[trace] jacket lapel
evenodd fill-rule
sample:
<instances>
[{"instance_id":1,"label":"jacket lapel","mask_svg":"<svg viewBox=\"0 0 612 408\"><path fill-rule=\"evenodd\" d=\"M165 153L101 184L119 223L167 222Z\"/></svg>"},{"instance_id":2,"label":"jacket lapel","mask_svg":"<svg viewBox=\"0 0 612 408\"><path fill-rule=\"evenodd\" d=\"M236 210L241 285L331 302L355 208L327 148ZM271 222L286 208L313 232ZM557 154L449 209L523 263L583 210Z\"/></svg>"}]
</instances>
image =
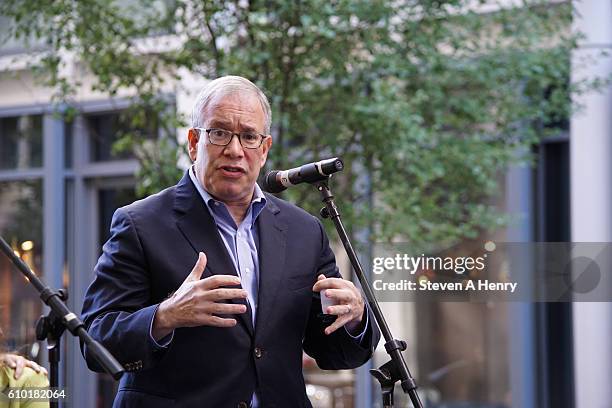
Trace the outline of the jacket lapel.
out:
<instances>
[{"instance_id":1,"label":"jacket lapel","mask_svg":"<svg viewBox=\"0 0 612 408\"><path fill-rule=\"evenodd\" d=\"M259 245L259 291L257 317L255 327L256 333L261 333L265 328L266 323L270 321L270 317L275 309L274 305L284 274L286 243L286 226L280 219L279 214L280 210L274 203L272 199L268 197L267 205L258 217Z\"/></svg>"},{"instance_id":2,"label":"jacket lapel","mask_svg":"<svg viewBox=\"0 0 612 408\"><path fill-rule=\"evenodd\" d=\"M176 188L176 193L174 209L177 213L177 219L176 223L178 228L196 252L204 252L207 257L207 265L203 277L216 274L239 276L217 228L213 218L190 178L187 171ZM242 322L252 336L253 330L250 305L244 300L233 299L229 302L236 304L245 304L248 312L237 315L237 321Z\"/></svg>"}]
</instances>

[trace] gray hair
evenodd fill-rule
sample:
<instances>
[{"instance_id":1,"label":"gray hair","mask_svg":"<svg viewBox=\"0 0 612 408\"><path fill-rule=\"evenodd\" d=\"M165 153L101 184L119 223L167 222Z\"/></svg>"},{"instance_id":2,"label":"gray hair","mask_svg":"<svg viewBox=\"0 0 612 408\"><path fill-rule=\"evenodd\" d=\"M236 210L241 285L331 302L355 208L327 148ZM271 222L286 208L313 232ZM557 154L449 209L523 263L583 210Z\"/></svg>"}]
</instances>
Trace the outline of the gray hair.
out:
<instances>
[{"instance_id":1,"label":"gray hair","mask_svg":"<svg viewBox=\"0 0 612 408\"><path fill-rule=\"evenodd\" d=\"M238 76L224 76L216 79L205 85L199 93L193 108L191 118L191 127L202 127L204 122L203 114L206 108L215 98L225 96L237 92L248 92L256 96L261 104L265 115L265 127L264 132L266 135L270 134L271 122L271 110L270 105L266 96L254 83L245 78Z\"/></svg>"}]
</instances>

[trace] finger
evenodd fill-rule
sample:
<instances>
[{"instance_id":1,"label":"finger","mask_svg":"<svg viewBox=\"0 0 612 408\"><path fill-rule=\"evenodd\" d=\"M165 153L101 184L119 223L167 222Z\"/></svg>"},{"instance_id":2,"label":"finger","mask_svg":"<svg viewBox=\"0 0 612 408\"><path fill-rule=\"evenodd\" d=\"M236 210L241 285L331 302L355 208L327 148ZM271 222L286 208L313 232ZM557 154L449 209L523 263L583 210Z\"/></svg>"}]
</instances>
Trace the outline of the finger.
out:
<instances>
[{"instance_id":1,"label":"finger","mask_svg":"<svg viewBox=\"0 0 612 408\"><path fill-rule=\"evenodd\" d=\"M46 368L41 366L41 370L44 375L47 376L48 376L48 372Z\"/></svg>"},{"instance_id":2,"label":"finger","mask_svg":"<svg viewBox=\"0 0 612 408\"><path fill-rule=\"evenodd\" d=\"M318 288L317 283L326 279L326 276L323 274L319 274L317 278L317 281L313 287L313 291L319 292L321 289Z\"/></svg>"},{"instance_id":3,"label":"finger","mask_svg":"<svg viewBox=\"0 0 612 408\"><path fill-rule=\"evenodd\" d=\"M237 276L233 275L213 275L202 280L200 284L202 288L209 290L218 288L222 286L233 286L240 285L241 281Z\"/></svg>"},{"instance_id":4,"label":"finger","mask_svg":"<svg viewBox=\"0 0 612 408\"><path fill-rule=\"evenodd\" d=\"M235 289L219 288L217 289L208 290L204 296L204 298L214 301L234 299L246 299L248 296L247 292L243 289Z\"/></svg>"},{"instance_id":5,"label":"finger","mask_svg":"<svg viewBox=\"0 0 612 408\"><path fill-rule=\"evenodd\" d=\"M7 354L3 356L2 361L3 363L11 368L15 368L16 366L16 356L10 355L11 354Z\"/></svg>"},{"instance_id":6,"label":"finger","mask_svg":"<svg viewBox=\"0 0 612 408\"><path fill-rule=\"evenodd\" d=\"M348 314L352 311L352 307L348 305L344 304L340 305L336 305L326 307L326 314L339 315L339 316Z\"/></svg>"},{"instance_id":7,"label":"finger","mask_svg":"<svg viewBox=\"0 0 612 408\"><path fill-rule=\"evenodd\" d=\"M325 278L327 279L322 279L317 281L313 287L314 292L315 291L319 291L324 289L337 288L342 288L347 281L341 278Z\"/></svg>"},{"instance_id":8,"label":"finger","mask_svg":"<svg viewBox=\"0 0 612 408\"><path fill-rule=\"evenodd\" d=\"M197 261L192 270L185 280L186 281L196 281L200 280L207 263L207 257L203 252L199 252Z\"/></svg>"},{"instance_id":9,"label":"finger","mask_svg":"<svg viewBox=\"0 0 612 408\"><path fill-rule=\"evenodd\" d=\"M206 325L218 327L231 327L235 326L238 322L234 319L230 318L223 318L215 316L208 316L207 320L205 323Z\"/></svg>"},{"instance_id":10,"label":"finger","mask_svg":"<svg viewBox=\"0 0 612 408\"><path fill-rule=\"evenodd\" d=\"M210 313L226 315L233 314L241 314L246 313L247 309L246 305L236 304L216 303L212 303L209 309Z\"/></svg>"},{"instance_id":11,"label":"finger","mask_svg":"<svg viewBox=\"0 0 612 408\"><path fill-rule=\"evenodd\" d=\"M353 293L349 290L345 289L326 289L324 293L327 298L333 299L337 303L349 303L353 301L354 297Z\"/></svg>"},{"instance_id":12,"label":"finger","mask_svg":"<svg viewBox=\"0 0 612 408\"><path fill-rule=\"evenodd\" d=\"M36 363L32 361L27 360L25 365L28 367L29 367L35 371L36 373L40 373L41 369L41 367Z\"/></svg>"},{"instance_id":13,"label":"finger","mask_svg":"<svg viewBox=\"0 0 612 408\"><path fill-rule=\"evenodd\" d=\"M350 321L350 318L343 316L341 316L336 319L332 324L325 329L325 335L329 335L334 332L338 329L343 326L349 321Z\"/></svg>"},{"instance_id":14,"label":"finger","mask_svg":"<svg viewBox=\"0 0 612 408\"><path fill-rule=\"evenodd\" d=\"M15 380L19 379L21 376L23 372L25 365L24 359L18 359L15 365L15 371L14 376Z\"/></svg>"}]
</instances>

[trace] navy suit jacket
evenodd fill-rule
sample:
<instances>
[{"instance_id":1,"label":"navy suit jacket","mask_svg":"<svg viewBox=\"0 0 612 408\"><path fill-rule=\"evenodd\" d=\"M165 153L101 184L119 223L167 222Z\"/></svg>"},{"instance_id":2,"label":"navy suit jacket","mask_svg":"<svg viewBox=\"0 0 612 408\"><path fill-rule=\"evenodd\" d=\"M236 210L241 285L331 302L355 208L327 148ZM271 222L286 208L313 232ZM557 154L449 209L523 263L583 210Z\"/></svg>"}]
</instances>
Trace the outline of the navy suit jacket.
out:
<instances>
[{"instance_id":1,"label":"navy suit jacket","mask_svg":"<svg viewBox=\"0 0 612 408\"><path fill-rule=\"evenodd\" d=\"M179 184L147 198L118 209L113 216L110 239L106 242L95 269L95 277L86 294L83 309L83 319L90 334L104 345L128 371L121 379L114 407L246 407L257 389L261 407L310 407L302 373L302 350L314 358L322 369L347 369L362 365L370 358L380 336L378 330L372 327L373 317L360 344L341 329L328 336L324 334L324 324L318 316L321 312L320 297L311 290L320 272L331 278L340 276L325 233L319 220L297 207L268 194L267 205L258 217L259 245L259 301L256 325L252 325L250 311L239 316L237 325L229 329L206 326L176 329L172 341L167 348L160 348L150 337L150 328L157 306L180 286L193 267L200 251L206 253L208 261L202 278L215 274L236 274L235 268L204 202L186 172ZM96 371L102 371L84 346L83 351L89 367Z\"/></svg>"}]
</instances>

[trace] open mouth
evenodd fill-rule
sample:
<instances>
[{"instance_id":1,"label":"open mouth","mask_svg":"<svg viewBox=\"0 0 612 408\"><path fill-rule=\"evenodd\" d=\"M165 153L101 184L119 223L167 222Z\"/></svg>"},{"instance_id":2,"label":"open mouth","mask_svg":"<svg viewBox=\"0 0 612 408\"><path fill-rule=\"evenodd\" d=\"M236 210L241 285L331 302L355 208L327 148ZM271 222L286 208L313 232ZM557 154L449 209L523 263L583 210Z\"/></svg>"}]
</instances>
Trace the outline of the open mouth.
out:
<instances>
[{"instance_id":1,"label":"open mouth","mask_svg":"<svg viewBox=\"0 0 612 408\"><path fill-rule=\"evenodd\" d=\"M227 173L229 173L237 175L245 173L244 169L240 167L236 166L221 166L220 169Z\"/></svg>"}]
</instances>

